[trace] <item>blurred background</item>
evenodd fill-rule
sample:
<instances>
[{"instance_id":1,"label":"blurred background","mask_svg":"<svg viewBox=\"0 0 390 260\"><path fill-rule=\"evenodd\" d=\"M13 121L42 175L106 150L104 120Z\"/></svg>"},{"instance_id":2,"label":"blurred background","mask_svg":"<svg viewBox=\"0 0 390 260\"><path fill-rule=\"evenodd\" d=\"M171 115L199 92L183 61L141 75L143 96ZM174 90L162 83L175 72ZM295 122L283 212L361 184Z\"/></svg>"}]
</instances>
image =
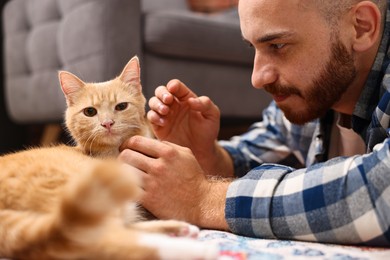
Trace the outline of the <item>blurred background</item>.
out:
<instances>
[{"instance_id":1,"label":"blurred background","mask_svg":"<svg viewBox=\"0 0 390 260\"><path fill-rule=\"evenodd\" d=\"M77 75L86 82L97 82L109 80L117 76L130 58L136 55L140 58L143 90L147 98L153 96L155 87L165 85L170 79L177 78L183 81L198 95L208 95L221 109L221 129L219 139L225 139L243 132L254 122L260 120L262 110L271 100L270 96L261 90L255 90L251 85L251 75L253 59L253 51L242 40L237 9L238 0L26 0L0 0L2 13L0 88L0 155L34 146L71 142L62 125L66 105L57 77L58 70L67 70Z\"/></svg>"},{"instance_id":2,"label":"blurred background","mask_svg":"<svg viewBox=\"0 0 390 260\"><path fill-rule=\"evenodd\" d=\"M32 140L37 136L34 132L36 132L28 126L24 125L17 124L11 120L6 110L5 102L4 83L4 66L3 51L0 54L1 63L0 76L0 138L0 154L12 151L21 149L24 145L29 143L31 138L31 143L32 142L37 142L37 140ZM1 11L8 0L0 0ZM1 42L0 40L1 49L3 49L3 34L1 34ZM31 136L29 135L31 131Z\"/></svg>"}]
</instances>

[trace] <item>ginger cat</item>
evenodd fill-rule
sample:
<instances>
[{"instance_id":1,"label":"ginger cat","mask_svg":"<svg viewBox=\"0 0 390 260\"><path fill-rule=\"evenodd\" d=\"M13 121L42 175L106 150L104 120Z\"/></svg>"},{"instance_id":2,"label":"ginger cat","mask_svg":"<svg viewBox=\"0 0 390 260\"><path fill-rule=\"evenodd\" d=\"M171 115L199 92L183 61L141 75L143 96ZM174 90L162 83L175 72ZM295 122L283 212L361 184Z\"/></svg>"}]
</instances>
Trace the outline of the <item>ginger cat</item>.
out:
<instances>
[{"instance_id":1,"label":"ginger cat","mask_svg":"<svg viewBox=\"0 0 390 260\"><path fill-rule=\"evenodd\" d=\"M148 126L144 116L145 99L142 94L138 59L134 57L127 64L118 78L102 83L85 83L69 72L60 72L59 76L62 89L66 97L68 108L66 114L67 127L77 143L76 147L62 145L43 148L36 148L0 157L0 258L25 259L31 260L60 259L216 259L218 255L218 248L187 238L179 238L166 235L193 237L197 235L198 228L184 222L169 220L139 221L139 215L135 203L140 194L139 181L131 166L121 164L115 160L120 144L127 138L135 134L148 134Z\"/></svg>"},{"instance_id":2,"label":"ginger cat","mask_svg":"<svg viewBox=\"0 0 390 260\"><path fill-rule=\"evenodd\" d=\"M132 136L137 135L152 136L149 125L145 117L145 105L146 101L143 95L140 80L140 70L138 58L134 57L126 66L119 77L106 82L96 83L85 83L73 74L63 71L59 72L59 78L62 89L65 95L68 107L66 111L65 120L66 125L72 137L76 140L78 147L86 154L94 156L107 157L107 156L116 157L119 153L118 147L127 139Z\"/></svg>"}]
</instances>

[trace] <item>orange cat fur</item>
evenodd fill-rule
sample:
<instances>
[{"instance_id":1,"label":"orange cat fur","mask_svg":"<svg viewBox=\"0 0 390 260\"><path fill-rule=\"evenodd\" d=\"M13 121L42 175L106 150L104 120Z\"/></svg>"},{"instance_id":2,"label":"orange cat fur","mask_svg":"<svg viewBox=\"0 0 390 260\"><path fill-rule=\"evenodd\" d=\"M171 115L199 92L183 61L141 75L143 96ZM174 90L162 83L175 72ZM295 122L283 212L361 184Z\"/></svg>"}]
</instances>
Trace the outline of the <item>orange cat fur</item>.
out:
<instances>
[{"instance_id":1,"label":"orange cat fur","mask_svg":"<svg viewBox=\"0 0 390 260\"><path fill-rule=\"evenodd\" d=\"M68 72L61 71L59 74L60 83L66 98L68 107L66 111L65 121L68 129L71 134L77 142L79 148L83 150L85 154L104 156L115 156L119 154L118 147L128 138L135 135L151 135L149 125L145 117L145 105L146 101L143 95L140 79L140 71L138 58L134 57L126 66L119 77L106 82L96 83L85 83L74 75Z\"/></svg>"},{"instance_id":2,"label":"orange cat fur","mask_svg":"<svg viewBox=\"0 0 390 260\"><path fill-rule=\"evenodd\" d=\"M139 186L139 181L131 166L121 164L114 159L123 140L134 134L147 134L147 123L144 118L145 99L142 94L139 78L139 66L137 58L133 58L126 66L121 75L114 80L103 83L85 83L68 72L59 72L60 81L69 107L66 114L67 127L77 142L76 148L63 145L44 148L36 148L0 157L0 258L25 259L152 259L215 259L219 253L216 247L187 238L177 238L158 233L172 234L176 236L196 236L198 229L190 224L178 221L138 221L138 213L134 203L142 192ZM123 114L126 121L118 114Z\"/></svg>"}]
</instances>

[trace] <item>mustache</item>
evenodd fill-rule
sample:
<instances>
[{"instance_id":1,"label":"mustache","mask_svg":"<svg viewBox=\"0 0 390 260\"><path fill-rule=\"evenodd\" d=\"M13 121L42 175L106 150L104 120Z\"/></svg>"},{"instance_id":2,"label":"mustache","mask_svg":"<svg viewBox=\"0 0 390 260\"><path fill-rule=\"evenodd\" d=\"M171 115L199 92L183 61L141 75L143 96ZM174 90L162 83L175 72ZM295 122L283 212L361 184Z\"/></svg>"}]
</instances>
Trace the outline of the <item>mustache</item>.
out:
<instances>
[{"instance_id":1,"label":"mustache","mask_svg":"<svg viewBox=\"0 0 390 260\"><path fill-rule=\"evenodd\" d=\"M275 84L269 84L264 86L264 90L271 94L272 95L282 96L287 95L295 95L302 96L302 95L301 91L297 88L293 86L289 86L273 83Z\"/></svg>"}]
</instances>

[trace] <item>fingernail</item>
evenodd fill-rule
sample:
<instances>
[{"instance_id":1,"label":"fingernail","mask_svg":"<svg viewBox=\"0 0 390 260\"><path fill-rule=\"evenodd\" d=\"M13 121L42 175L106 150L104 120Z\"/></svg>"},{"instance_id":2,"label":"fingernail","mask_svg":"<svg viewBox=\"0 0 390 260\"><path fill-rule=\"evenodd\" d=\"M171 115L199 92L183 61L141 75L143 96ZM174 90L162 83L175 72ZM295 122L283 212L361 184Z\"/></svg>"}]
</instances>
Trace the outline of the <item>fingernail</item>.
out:
<instances>
[{"instance_id":1,"label":"fingernail","mask_svg":"<svg viewBox=\"0 0 390 260\"><path fill-rule=\"evenodd\" d=\"M167 94L163 94L162 99L163 102L167 102L167 98L170 96Z\"/></svg>"},{"instance_id":2,"label":"fingernail","mask_svg":"<svg viewBox=\"0 0 390 260\"><path fill-rule=\"evenodd\" d=\"M162 118L160 118L159 121L160 126L163 126L165 124L165 120Z\"/></svg>"},{"instance_id":3,"label":"fingernail","mask_svg":"<svg viewBox=\"0 0 390 260\"><path fill-rule=\"evenodd\" d=\"M164 113L165 109L165 106L162 104L160 104L158 108L158 110L160 113Z\"/></svg>"}]
</instances>

